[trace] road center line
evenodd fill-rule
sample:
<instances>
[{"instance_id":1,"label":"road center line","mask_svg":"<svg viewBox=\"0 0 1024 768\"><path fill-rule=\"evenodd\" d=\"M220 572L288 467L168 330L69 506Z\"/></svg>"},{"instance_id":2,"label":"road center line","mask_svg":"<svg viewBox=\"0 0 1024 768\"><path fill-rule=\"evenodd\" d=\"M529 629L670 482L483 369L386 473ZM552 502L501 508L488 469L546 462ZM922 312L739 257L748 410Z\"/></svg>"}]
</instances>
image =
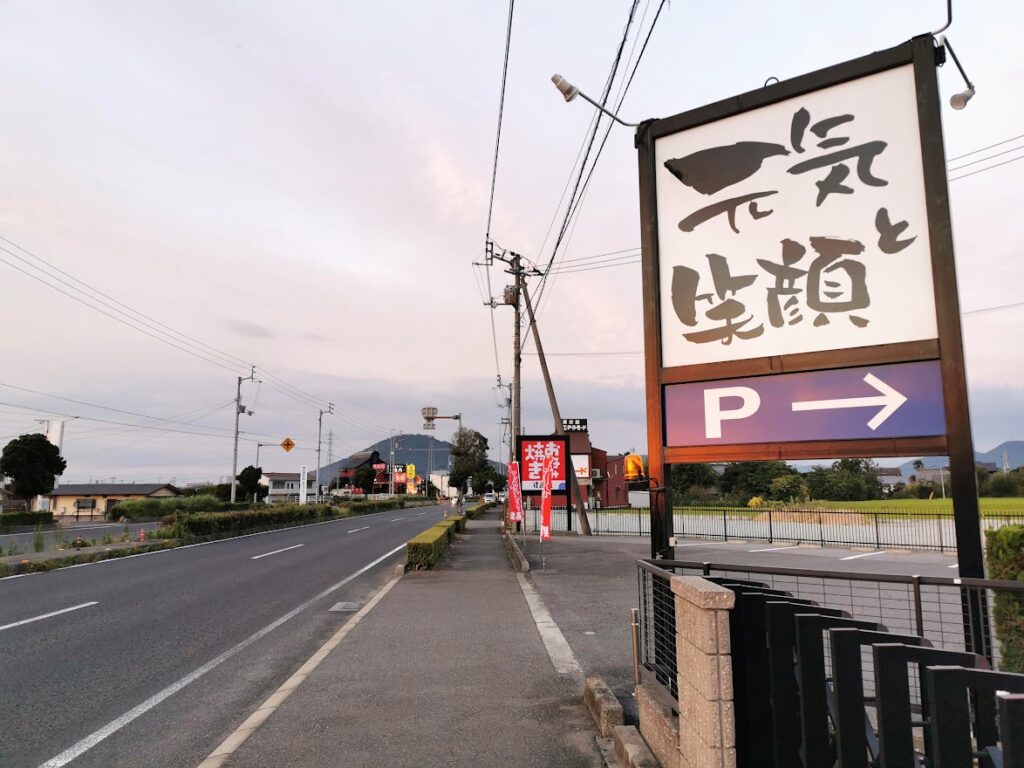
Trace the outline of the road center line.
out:
<instances>
[{"instance_id":1,"label":"road center line","mask_svg":"<svg viewBox=\"0 0 1024 768\"><path fill-rule=\"evenodd\" d=\"M797 548L801 545L791 545L793 546L777 547L763 549L747 550L752 553L769 552L785 550Z\"/></svg>"},{"instance_id":2,"label":"road center line","mask_svg":"<svg viewBox=\"0 0 1024 768\"><path fill-rule=\"evenodd\" d=\"M98 600L81 604L49 613L0 626L0 631L16 627L76 610L98 604Z\"/></svg>"},{"instance_id":3,"label":"road center line","mask_svg":"<svg viewBox=\"0 0 1024 768\"><path fill-rule=\"evenodd\" d=\"M846 557L840 558L841 561L844 561L882 554L884 554L884 550L878 550L859 554Z\"/></svg>"},{"instance_id":4,"label":"road center line","mask_svg":"<svg viewBox=\"0 0 1024 768\"><path fill-rule=\"evenodd\" d=\"M165 688L40 766L40 768L60 768L66 765L188 685L201 677L291 619L307 608L403 549L407 546L403 543L355 572L341 581L324 590L184 677Z\"/></svg>"},{"instance_id":5,"label":"road center line","mask_svg":"<svg viewBox=\"0 0 1024 768\"><path fill-rule=\"evenodd\" d=\"M401 521L405 519L404 517L399 517L401 518L396 518L391 520L391 522L396 522Z\"/></svg>"},{"instance_id":6,"label":"road center line","mask_svg":"<svg viewBox=\"0 0 1024 768\"><path fill-rule=\"evenodd\" d=\"M371 526L366 526L364 527L363 527L347 531L349 534L365 530L369 528Z\"/></svg>"},{"instance_id":7,"label":"road center line","mask_svg":"<svg viewBox=\"0 0 1024 768\"><path fill-rule=\"evenodd\" d=\"M255 560L279 553L295 549L304 546L304 544L299 544L276 550L256 556L252 556L251 559Z\"/></svg>"}]
</instances>

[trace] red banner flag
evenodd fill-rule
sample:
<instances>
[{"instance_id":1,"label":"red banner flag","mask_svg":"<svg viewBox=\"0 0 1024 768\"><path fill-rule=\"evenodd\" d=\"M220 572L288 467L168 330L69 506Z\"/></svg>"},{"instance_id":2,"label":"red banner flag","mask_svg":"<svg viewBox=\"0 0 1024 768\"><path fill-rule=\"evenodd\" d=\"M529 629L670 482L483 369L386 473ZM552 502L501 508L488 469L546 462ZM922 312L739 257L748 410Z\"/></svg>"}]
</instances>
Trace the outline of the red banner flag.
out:
<instances>
[{"instance_id":1,"label":"red banner flag","mask_svg":"<svg viewBox=\"0 0 1024 768\"><path fill-rule=\"evenodd\" d=\"M541 487L541 514L540 541L551 540L552 483L554 472L554 464L552 455L544 458L543 465Z\"/></svg>"},{"instance_id":2,"label":"red banner flag","mask_svg":"<svg viewBox=\"0 0 1024 768\"><path fill-rule=\"evenodd\" d=\"M509 513L511 522L522 522L524 519L522 500L522 493L520 477L519 465L518 461L513 461L509 463L507 480L509 497Z\"/></svg>"}]
</instances>

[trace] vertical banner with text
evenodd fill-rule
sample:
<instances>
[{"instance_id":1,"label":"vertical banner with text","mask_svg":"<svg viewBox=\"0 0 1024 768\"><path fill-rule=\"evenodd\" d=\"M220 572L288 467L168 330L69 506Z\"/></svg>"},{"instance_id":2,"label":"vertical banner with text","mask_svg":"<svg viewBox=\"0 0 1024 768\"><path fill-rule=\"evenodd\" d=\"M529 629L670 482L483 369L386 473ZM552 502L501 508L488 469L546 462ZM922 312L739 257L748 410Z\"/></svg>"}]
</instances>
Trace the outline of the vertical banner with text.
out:
<instances>
[{"instance_id":1,"label":"vertical banner with text","mask_svg":"<svg viewBox=\"0 0 1024 768\"><path fill-rule=\"evenodd\" d=\"M552 481L554 473L554 460L553 456L546 456L543 461L541 481L541 514L540 541L551 540L552 485Z\"/></svg>"},{"instance_id":2,"label":"vertical banner with text","mask_svg":"<svg viewBox=\"0 0 1024 768\"><path fill-rule=\"evenodd\" d=\"M519 467L518 461L513 461L509 463L508 472L509 506L510 522L522 522L524 518Z\"/></svg>"}]
</instances>

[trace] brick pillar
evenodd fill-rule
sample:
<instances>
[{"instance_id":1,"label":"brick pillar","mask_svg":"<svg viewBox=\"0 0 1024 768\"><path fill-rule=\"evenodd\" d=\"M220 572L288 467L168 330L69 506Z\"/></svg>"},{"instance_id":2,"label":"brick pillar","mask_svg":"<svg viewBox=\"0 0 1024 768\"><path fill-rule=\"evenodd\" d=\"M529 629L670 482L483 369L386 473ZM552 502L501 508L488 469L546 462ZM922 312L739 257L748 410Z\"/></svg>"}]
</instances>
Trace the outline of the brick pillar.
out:
<instances>
[{"instance_id":1,"label":"brick pillar","mask_svg":"<svg viewBox=\"0 0 1024 768\"><path fill-rule=\"evenodd\" d=\"M732 591L699 577L675 576L670 580L676 608L675 620L678 679L680 768L735 768L735 728L729 626L729 611L734 607L735 597Z\"/></svg>"}]
</instances>

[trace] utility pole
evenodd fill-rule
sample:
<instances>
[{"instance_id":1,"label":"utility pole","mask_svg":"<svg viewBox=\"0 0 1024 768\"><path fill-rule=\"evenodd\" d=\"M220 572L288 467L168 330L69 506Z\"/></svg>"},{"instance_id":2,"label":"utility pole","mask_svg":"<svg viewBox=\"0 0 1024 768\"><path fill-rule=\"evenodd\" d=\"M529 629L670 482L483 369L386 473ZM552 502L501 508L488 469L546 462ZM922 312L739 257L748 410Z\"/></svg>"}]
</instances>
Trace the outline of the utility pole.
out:
<instances>
[{"instance_id":1,"label":"utility pole","mask_svg":"<svg viewBox=\"0 0 1024 768\"><path fill-rule=\"evenodd\" d=\"M514 254L511 266L514 277L514 361L512 404L513 408L512 419L512 434L510 438L510 458L515 457L516 439L522 433L521 425L521 326L522 322L521 311L521 298L524 286L520 254Z\"/></svg>"},{"instance_id":2,"label":"utility pole","mask_svg":"<svg viewBox=\"0 0 1024 768\"><path fill-rule=\"evenodd\" d=\"M523 296L533 331L533 335L554 421L555 433L559 435L565 434L548 368L528 291L523 283L522 288ZM571 462L571 451L567 451L567 466L566 471L567 479L577 506L580 531L581 535L592 535L581 490Z\"/></svg>"},{"instance_id":3,"label":"utility pole","mask_svg":"<svg viewBox=\"0 0 1024 768\"><path fill-rule=\"evenodd\" d=\"M329 427L328 442L328 463L329 465L333 463L333 429Z\"/></svg>"},{"instance_id":4,"label":"utility pole","mask_svg":"<svg viewBox=\"0 0 1024 768\"><path fill-rule=\"evenodd\" d=\"M389 436L389 465L388 469L389 481L389 496L394 496L394 457L395 451L394 434L393 430Z\"/></svg>"},{"instance_id":5,"label":"utility pole","mask_svg":"<svg viewBox=\"0 0 1024 768\"><path fill-rule=\"evenodd\" d=\"M237 382L235 404L235 417L233 447L233 457L231 479L230 499L231 503L236 503L237 483L237 468L238 452L239 424L240 416L245 410L241 403L241 383L244 381L255 380L255 367L253 366L249 377L237 377Z\"/></svg>"},{"instance_id":6,"label":"utility pole","mask_svg":"<svg viewBox=\"0 0 1024 768\"><path fill-rule=\"evenodd\" d=\"M318 425L317 458L316 481L315 499L318 504L321 502L320 479L321 455L322 416L326 413L333 413L333 403L329 403L329 407L326 411L319 408Z\"/></svg>"}]
</instances>

